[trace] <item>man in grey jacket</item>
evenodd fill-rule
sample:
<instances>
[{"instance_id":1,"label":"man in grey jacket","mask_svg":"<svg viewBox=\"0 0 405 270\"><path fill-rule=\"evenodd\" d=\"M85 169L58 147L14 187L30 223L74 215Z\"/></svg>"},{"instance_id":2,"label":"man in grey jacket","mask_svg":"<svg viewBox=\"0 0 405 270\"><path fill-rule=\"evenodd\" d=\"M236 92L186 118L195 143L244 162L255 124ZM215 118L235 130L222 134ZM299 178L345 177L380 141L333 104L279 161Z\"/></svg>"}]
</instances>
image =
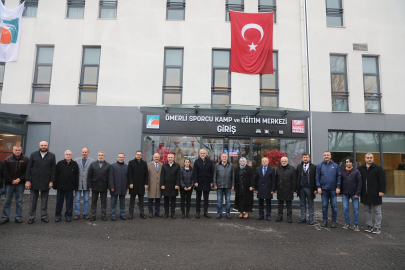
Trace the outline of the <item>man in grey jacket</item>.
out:
<instances>
[{"instance_id":1,"label":"man in grey jacket","mask_svg":"<svg viewBox=\"0 0 405 270\"><path fill-rule=\"evenodd\" d=\"M83 148L81 152L82 157L79 157L73 160L78 164L79 170L79 184L77 189L75 192L75 213L74 220L78 220L80 216L80 204L82 193L83 195L83 199L84 203L83 210L83 219L89 219L88 211L89 207L89 194L90 192L87 187L87 178L88 172L90 165L94 160L94 159L88 157L89 152L88 148Z\"/></svg>"},{"instance_id":2,"label":"man in grey jacket","mask_svg":"<svg viewBox=\"0 0 405 270\"><path fill-rule=\"evenodd\" d=\"M215 167L213 181L214 188L217 190L217 219L220 219L222 216L222 208L223 196L225 193L226 209L226 218L229 219L231 218L230 213L230 205L231 207L230 199L231 189L234 189L235 180L234 169L233 165L228 162L228 155L225 153L221 153L221 160Z\"/></svg>"}]
</instances>

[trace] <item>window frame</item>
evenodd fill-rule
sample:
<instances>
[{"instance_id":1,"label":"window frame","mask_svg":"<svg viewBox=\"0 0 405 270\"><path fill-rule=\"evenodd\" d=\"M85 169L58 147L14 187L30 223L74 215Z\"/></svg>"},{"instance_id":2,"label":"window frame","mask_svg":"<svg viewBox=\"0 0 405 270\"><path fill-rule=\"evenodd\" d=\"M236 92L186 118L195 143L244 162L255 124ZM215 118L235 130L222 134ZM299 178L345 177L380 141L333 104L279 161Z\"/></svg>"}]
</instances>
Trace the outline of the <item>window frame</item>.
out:
<instances>
[{"instance_id":1,"label":"window frame","mask_svg":"<svg viewBox=\"0 0 405 270\"><path fill-rule=\"evenodd\" d=\"M85 9L85 4L86 0L67 0L67 5L66 18L71 19L84 19ZM73 7L77 7L82 6L83 8L83 18L75 18L69 17L69 6Z\"/></svg>"},{"instance_id":2,"label":"window frame","mask_svg":"<svg viewBox=\"0 0 405 270\"><path fill-rule=\"evenodd\" d=\"M328 4L327 1L329 0L325 0L326 12L326 25L330 27L343 27L344 25L344 16L343 0L335 0L338 1L341 8L328 8ZM328 25L327 17L341 17L341 25Z\"/></svg>"},{"instance_id":3,"label":"window frame","mask_svg":"<svg viewBox=\"0 0 405 270\"><path fill-rule=\"evenodd\" d=\"M48 103L42 103L34 102L35 94L35 93L40 92L49 92L49 99L50 97L50 90L52 77L53 65L53 56L52 59L52 64L39 64L38 62L39 56L39 52L40 48L53 48L53 54L56 46L52 45L43 45L45 46L40 45L42 46L37 46L36 53L35 65L33 83L32 82L32 87L31 104L49 104L49 100L48 99ZM38 67L40 66L49 67L51 68L50 75L50 83L48 84L37 83L38 75Z\"/></svg>"},{"instance_id":4,"label":"window frame","mask_svg":"<svg viewBox=\"0 0 405 270\"><path fill-rule=\"evenodd\" d=\"M24 10L22 16L22 17L35 18L38 16L33 17L29 16L24 16L24 15L26 11L27 7L37 7L38 10L38 8L39 0L20 0L20 4L23 4L21 3L25 2Z\"/></svg>"},{"instance_id":5,"label":"window frame","mask_svg":"<svg viewBox=\"0 0 405 270\"><path fill-rule=\"evenodd\" d=\"M165 104L164 102L165 94L174 94L179 93L180 95L180 103L178 104L182 104L183 85L183 81L184 61L184 48L174 47L165 47L164 50L164 54L163 73L162 94L162 102L163 106ZM172 86L165 85L166 81L167 71L168 68L180 68L180 86ZM166 51L169 50L181 50L182 53L181 66L173 65L166 65ZM177 90L171 90L167 91L169 86L169 89L174 89L177 87Z\"/></svg>"},{"instance_id":6,"label":"window frame","mask_svg":"<svg viewBox=\"0 0 405 270\"><path fill-rule=\"evenodd\" d=\"M363 62L363 58L374 58L376 61L376 69L377 73L366 73L364 72L364 68L362 65L363 73L363 83L364 97L364 101L378 101L379 105L379 112L367 111L365 106L365 112L368 113L381 113L382 111L381 104L382 106L381 100L382 96L380 84L379 60L379 56L367 55L362 55L362 60ZM367 76L371 76L376 77L377 85L377 93L367 93L365 87L365 77Z\"/></svg>"},{"instance_id":7,"label":"window frame","mask_svg":"<svg viewBox=\"0 0 405 270\"><path fill-rule=\"evenodd\" d=\"M263 0L258 0L258 12L261 13L269 12L273 12L273 24L276 24L277 22L277 0L273 0L275 4L276 5L270 6L272 5L262 5L261 2Z\"/></svg>"},{"instance_id":8,"label":"window frame","mask_svg":"<svg viewBox=\"0 0 405 270\"><path fill-rule=\"evenodd\" d=\"M331 57L334 56L342 57L344 58L345 70L344 72L340 72L332 71L331 68L330 69L330 76L331 94L332 108L332 112L348 112L350 111L349 100L348 81L347 76L347 55L341 54L329 54L329 67L330 67L331 61ZM344 75L345 77L345 91L343 92L337 91L333 91L333 75ZM342 100L346 100L347 102L347 110L333 110L333 100L335 99Z\"/></svg>"},{"instance_id":9,"label":"window frame","mask_svg":"<svg viewBox=\"0 0 405 270\"><path fill-rule=\"evenodd\" d=\"M0 78L0 103L1 105L2 96L3 86L4 80L5 68L5 64L7 63L3 62L0 62L0 66L4 66L3 78Z\"/></svg>"},{"instance_id":10,"label":"window frame","mask_svg":"<svg viewBox=\"0 0 405 270\"><path fill-rule=\"evenodd\" d=\"M264 97L277 97L277 107L279 107L279 80L278 55L278 51L273 51L273 60L275 55L276 59L276 68L275 70L273 65L273 73L276 72L275 80L276 84L276 88L275 89L271 89L263 88L262 83L262 78L263 74L260 74L260 98L259 102L260 106L263 106L261 102L262 95ZM263 93L266 92L268 93Z\"/></svg>"},{"instance_id":11,"label":"window frame","mask_svg":"<svg viewBox=\"0 0 405 270\"><path fill-rule=\"evenodd\" d=\"M231 83L231 75L230 66L231 50L229 49L213 49L212 52L212 63L211 68L212 72L211 85L211 104L214 105L218 105L213 103L213 99L214 95L228 95L229 97L229 103L225 105L230 105L232 104L231 99L232 88ZM215 83L215 70L228 70L228 86L230 86L226 88L224 87L216 87L219 89L227 89L225 90L216 90ZM217 51L225 51L229 53L229 63L228 68L227 68L223 66L214 66L214 52Z\"/></svg>"},{"instance_id":12,"label":"window frame","mask_svg":"<svg viewBox=\"0 0 405 270\"><path fill-rule=\"evenodd\" d=\"M99 80L100 63L101 57L101 46L83 46L82 53L82 58L81 71L79 89L78 104L81 105L97 105L98 86ZM85 50L86 49L92 49L90 48L99 49L100 49L100 54L99 63L98 65L94 64L84 64ZM97 84L83 84L85 67L97 67ZM81 94L83 93L96 93L96 99L94 103L81 103Z\"/></svg>"},{"instance_id":13,"label":"window frame","mask_svg":"<svg viewBox=\"0 0 405 270\"><path fill-rule=\"evenodd\" d=\"M99 11L98 18L100 19L113 20L117 19L118 11L118 0L99 0ZM107 3L107 6L106 4L105 8L110 9L114 9L116 10L116 14L115 18L102 18L101 15L102 8L105 3Z\"/></svg>"},{"instance_id":14,"label":"window frame","mask_svg":"<svg viewBox=\"0 0 405 270\"><path fill-rule=\"evenodd\" d=\"M168 19L169 10L183 10L183 19L181 20L185 20L185 14L186 4L186 0L182 0L183 2L184 3L176 2L172 2L169 0L167 0L166 5L166 20L171 21L179 21L178 19L174 20L175 19Z\"/></svg>"},{"instance_id":15,"label":"window frame","mask_svg":"<svg viewBox=\"0 0 405 270\"><path fill-rule=\"evenodd\" d=\"M241 0L242 2L242 4L229 4L228 1L230 0L226 0L225 9L225 21L228 22L230 21L230 15L229 11L231 10L233 11L244 12L245 0ZM228 19L229 16L229 21Z\"/></svg>"}]
</instances>

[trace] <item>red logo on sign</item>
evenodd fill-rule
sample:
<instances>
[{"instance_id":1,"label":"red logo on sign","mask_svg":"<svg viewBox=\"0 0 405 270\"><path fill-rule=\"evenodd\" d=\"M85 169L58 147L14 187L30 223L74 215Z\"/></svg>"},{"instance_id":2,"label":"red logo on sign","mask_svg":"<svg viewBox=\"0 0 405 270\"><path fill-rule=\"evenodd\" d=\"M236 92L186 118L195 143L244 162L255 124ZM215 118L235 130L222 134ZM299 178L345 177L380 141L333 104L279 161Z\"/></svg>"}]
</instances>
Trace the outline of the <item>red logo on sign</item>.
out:
<instances>
[{"instance_id":1,"label":"red logo on sign","mask_svg":"<svg viewBox=\"0 0 405 270\"><path fill-rule=\"evenodd\" d=\"M292 133L305 133L305 121L303 120L292 120Z\"/></svg>"}]
</instances>

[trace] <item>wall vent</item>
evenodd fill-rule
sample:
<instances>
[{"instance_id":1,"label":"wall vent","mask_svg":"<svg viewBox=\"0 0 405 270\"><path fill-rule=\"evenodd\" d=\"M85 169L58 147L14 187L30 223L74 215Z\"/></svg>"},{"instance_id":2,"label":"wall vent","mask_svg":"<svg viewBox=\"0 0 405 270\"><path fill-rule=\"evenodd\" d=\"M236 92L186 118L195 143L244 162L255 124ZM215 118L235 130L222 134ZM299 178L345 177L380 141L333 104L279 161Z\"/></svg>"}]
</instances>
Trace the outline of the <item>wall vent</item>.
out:
<instances>
[{"instance_id":1,"label":"wall vent","mask_svg":"<svg viewBox=\"0 0 405 270\"><path fill-rule=\"evenodd\" d=\"M368 51L368 44L366 43L353 43L353 50L358 51Z\"/></svg>"}]
</instances>

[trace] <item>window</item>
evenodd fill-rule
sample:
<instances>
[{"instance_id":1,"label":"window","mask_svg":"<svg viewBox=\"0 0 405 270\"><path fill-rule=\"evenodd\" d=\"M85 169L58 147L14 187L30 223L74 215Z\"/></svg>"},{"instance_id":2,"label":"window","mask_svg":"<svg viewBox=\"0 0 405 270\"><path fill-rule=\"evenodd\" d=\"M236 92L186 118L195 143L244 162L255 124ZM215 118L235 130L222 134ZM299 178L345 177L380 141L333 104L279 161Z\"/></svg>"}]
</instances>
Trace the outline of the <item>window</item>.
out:
<instances>
[{"instance_id":1,"label":"window","mask_svg":"<svg viewBox=\"0 0 405 270\"><path fill-rule=\"evenodd\" d=\"M167 0L167 8L166 19L169 20L185 20L185 0Z\"/></svg>"},{"instance_id":2,"label":"window","mask_svg":"<svg viewBox=\"0 0 405 270\"><path fill-rule=\"evenodd\" d=\"M50 89L51 83L52 67L53 63L54 47L52 46L38 46L37 49L36 65L35 68L34 81L32 85L33 92L32 95L32 103L41 104L49 104Z\"/></svg>"},{"instance_id":3,"label":"window","mask_svg":"<svg viewBox=\"0 0 405 270\"><path fill-rule=\"evenodd\" d=\"M362 60L363 72L364 93L365 105L365 112L377 112L377 113L381 112L381 96L379 84L379 78L378 59L377 57L363 56Z\"/></svg>"},{"instance_id":4,"label":"window","mask_svg":"<svg viewBox=\"0 0 405 270\"><path fill-rule=\"evenodd\" d=\"M38 1L38 0L21 0L20 3L22 3L25 1L25 5L24 10L22 16L25 17L37 17Z\"/></svg>"},{"instance_id":5,"label":"window","mask_svg":"<svg viewBox=\"0 0 405 270\"><path fill-rule=\"evenodd\" d=\"M329 151L331 152L332 158L333 161L338 164L341 169L345 168L345 161L347 157L354 157L353 143L354 139L354 134L350 132L346 132L342 131L341 132L337 131L338 132L329 132Z\"/></svg>"},{"instance_id":6,"label":"window","mask_svg":"<svg viewBox=\"0 0 405 270\"><path fill-rule=\"evenodd\" d=\"M99 73L101 47L84 47L83 52L83 58L81 76L79 88L79 104L95 105L97 101L97 96Z\"/></svg>"},{"instance_id":7,"label":"window","mask_svg":"<svg viewBox=\"0 0 405 270\"><path fill-rule=\"evenodd\" d=\"M112 19L116 19L117 15L117 10L118 0L100 0L99 4L100 6L99 18Z\"/></svg>"},{"instance_id":8,"label":"window","mask_svg":"<svg viewBox=\"0 0 405 270\"><path fill-rule=\"evenodd\" d=\"M343 26L343 15L342 0L326 0L326 12L327 22L327 26Z\"/></svg>"},{"instance_id":9,"label":"window","mask_svg":"<svg viewBox=\"0 0 405 270\"><path fill-rule=\"evenodd\" d=\"M274 70L273 74L264 74L260 75L260 106L277 107L279 106L279 98L278 75L278 56L277 52L273 52L273 70Z\"/></svg>"},{"instance_id":10,"label":"window","mask_svg":"<svg viewBox=\"0 0 405 270\"><path fill-rule=\"evenodd\" d=\"M68 0L67 3L67 18L84 18L85 0Z\"/></svg>"},{"instance_id":11,"label":"window","mask_svg":"<svg viewBox=\"0 0 405 270\"><path fill-rule=\"evenodd\" d=\"M244 0L226 0L226 21L230 21L230 15L229 10L236 11L244 12Z\"/></svg>"},{"instance_id":12,"label":"window","mask_svg":"<svg viewBox=\"0 0 405 270\"><path fill-rule=\"evenodd\" d=\"M165 49L164 71L163 84L163 99L162 104L181 104L182 90L183 68L183 49L176 49Z\"/></svg>"},{"instance_id":13,"label":"window","mask_svg":"<svg viewBox=\"0 0 405 270\"><path fill-rule=\"evenodd\" d=\"M332 98L332 111L349 111L348 103L348 99L349 93L347 87L347 76L346 61L346 57L341 55L330 55L331 84Z\"/></svg>"},{"instance_id":14,"label":"window","mask_svg":"<svg viewBox=\"0 0 405 270\"><path fill-rule=\"evenodd\" d=\"M230 60L230 50L213 50L212 73L212 99L211 104L231 104L231 83Z\"/></svg>"},{"instance_id":15,"label":"window","mask_svg":"<svg viewBox=\"0 0 405 270\"><path fill-rule=\"evenodd\" d=\"M5 68L5 64L4 62L0 62L0 104L1 102L2 94L3 86L4 76Z\"/></svg>"},{"instance_id":16,"label":"window","mask_svg":"<svg viewBox=\"0 0 405 270\"><path fill-rule=\"evenodd\" d=\"M276 23L276 0L259 0L258 11L261 12L273 12L273 23Z\"/></svg>"}]
</instances>

